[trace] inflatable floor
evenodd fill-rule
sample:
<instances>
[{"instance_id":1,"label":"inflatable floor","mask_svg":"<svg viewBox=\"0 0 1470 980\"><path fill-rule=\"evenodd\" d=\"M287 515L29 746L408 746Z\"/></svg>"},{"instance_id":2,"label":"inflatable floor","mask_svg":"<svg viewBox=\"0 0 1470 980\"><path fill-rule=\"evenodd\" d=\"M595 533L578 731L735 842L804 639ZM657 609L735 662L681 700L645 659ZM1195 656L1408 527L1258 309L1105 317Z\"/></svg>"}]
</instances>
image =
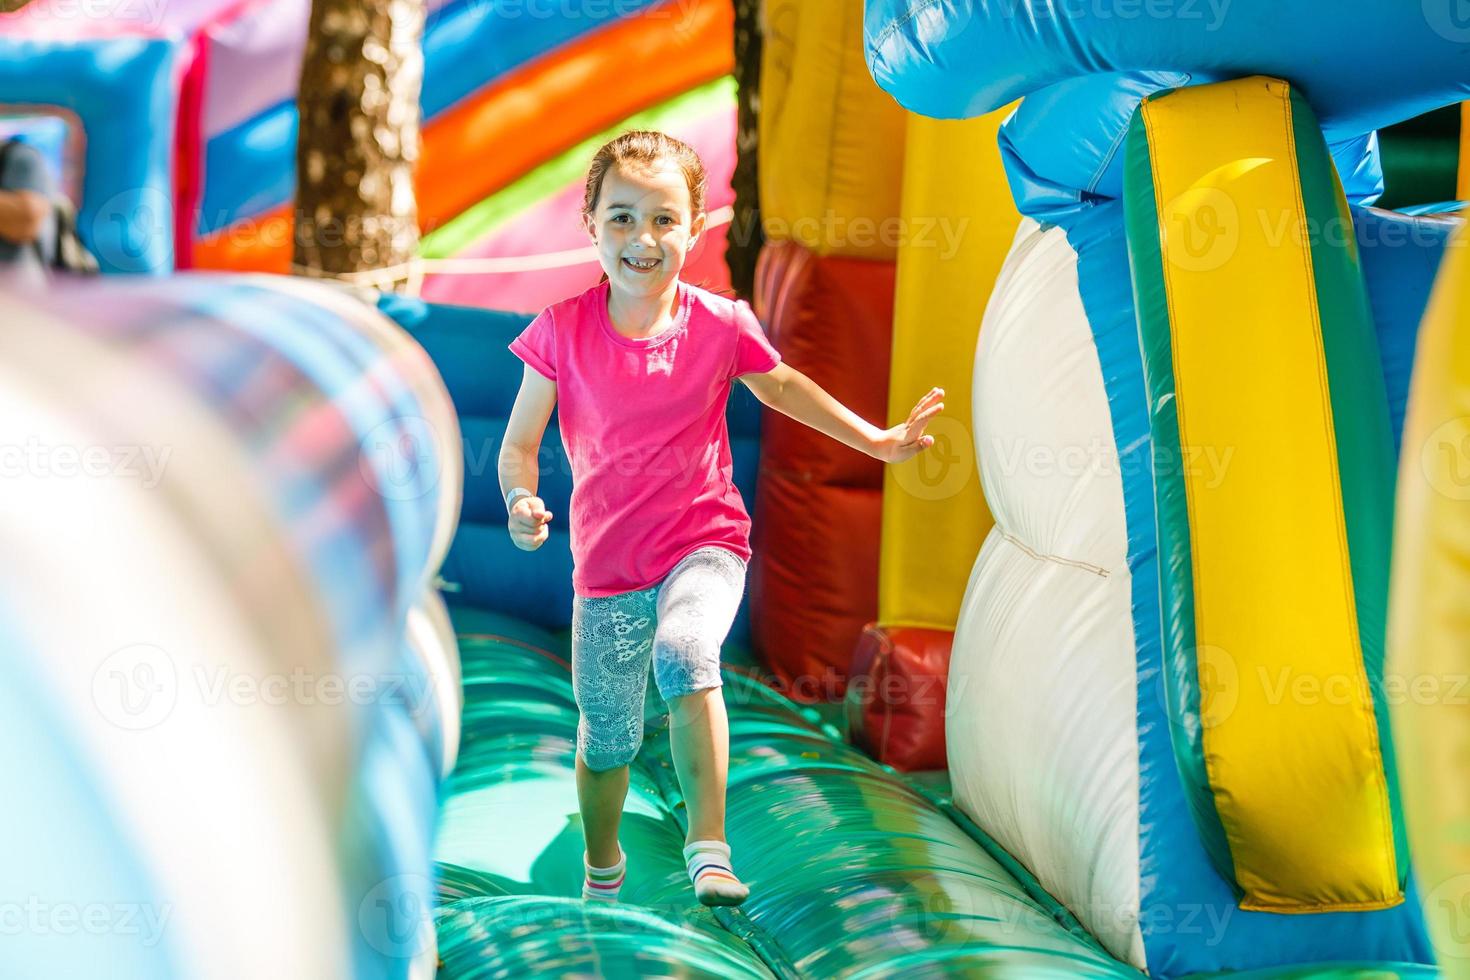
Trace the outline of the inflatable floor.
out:
<instances>
[{"instance_id":1,"label":"inflatable floor","mask_svg":"<svg viewBox=\"0 0 1470 980\"><path fill-rule=\"evenodd\" d=\"M1014 978L1142 977L1110 956L1021 868L950 805L942 784L899 775L854 750L812 709L798 707L757 682L741 666L727 666L724 676L731 731L728 825L738 871L751 887L751 898L738 909L709 910L696 902L680 857L686 825L657 694L649 693L644 747L634 764L621 837L630 868L620 903L602 909L581 902L581 848L573 765L577 712L572 696L566 638L499 614L458 609L457 614L466 703L458 767L446 783L435 852L441 979L530 976L831 978L976 976ZM1330 964L1233 975L1240 977L1403 978L1436 976L1432 967Z\"/></svg>"}]
</instances>

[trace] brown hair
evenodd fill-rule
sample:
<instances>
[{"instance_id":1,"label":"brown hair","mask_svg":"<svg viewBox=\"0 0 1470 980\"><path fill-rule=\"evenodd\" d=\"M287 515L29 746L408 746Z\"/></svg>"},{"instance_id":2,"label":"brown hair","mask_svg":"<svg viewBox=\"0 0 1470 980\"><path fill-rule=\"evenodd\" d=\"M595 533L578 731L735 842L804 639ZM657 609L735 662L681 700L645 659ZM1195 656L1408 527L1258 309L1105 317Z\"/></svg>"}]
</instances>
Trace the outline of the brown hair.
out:
<instances>
[{"instance_id":1,"label":"brown hair","mask_svg":"<svg viewBox=\"0 0 1470 980\"><path fill-rule=\"evenodd\" d=\"M691 217L704 212L707 179L705 169L696 151L687 144L662 132L638 130L625 133L602 146L595 154L588 173L582 210L584 215L591 215L596 208L605 175L614 165L629 164L651 167L664 160L671 160L682 169L688 187L692 212Z\"/></svg>"}]
</instances>

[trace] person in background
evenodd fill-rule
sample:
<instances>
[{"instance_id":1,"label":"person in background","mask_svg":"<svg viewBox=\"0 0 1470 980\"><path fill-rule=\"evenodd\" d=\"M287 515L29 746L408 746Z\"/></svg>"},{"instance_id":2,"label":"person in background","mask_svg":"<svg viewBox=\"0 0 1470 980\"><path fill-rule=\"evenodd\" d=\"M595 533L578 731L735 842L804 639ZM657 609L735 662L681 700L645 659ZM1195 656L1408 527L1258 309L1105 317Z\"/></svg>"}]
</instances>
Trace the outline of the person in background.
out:
<instances>
[{"instance_id":1,"label":"person in background","mask_svg":"<svg viewBox=\"0 0 1470 980\"><path fill-rule=\"evenodd\" d=\"M24 281L42 282L46 278L46 265L41 256L55 254L56 218L53 202L56 190L44 159L35 149L15 138L0 144L0 276L17 277Z\"/></svg>"}]
</instances>

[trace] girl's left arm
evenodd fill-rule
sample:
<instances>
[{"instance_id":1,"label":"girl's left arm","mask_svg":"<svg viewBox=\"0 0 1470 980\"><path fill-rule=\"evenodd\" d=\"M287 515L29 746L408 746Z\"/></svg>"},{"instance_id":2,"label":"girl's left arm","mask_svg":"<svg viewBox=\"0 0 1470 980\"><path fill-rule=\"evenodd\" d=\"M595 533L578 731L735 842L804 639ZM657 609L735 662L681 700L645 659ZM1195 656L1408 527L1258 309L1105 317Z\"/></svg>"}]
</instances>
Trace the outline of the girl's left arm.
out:
<instances>
[{"instance_id":1,"label":"girl's left arm","mask_svg":"<svg viewBox=\"0 0 1470 980\"><path fill-rule=\"evenodd\" d=\"M749 387L762 403L847 445L885 462L895 463L905 461L933 444L935 437L923 434L928 422L943 409L943 388L932 388L915 405L904 422L887 430L878 428L854 413L805 375L782 362L769 372L740 375L738 379Z\"/></svg>"}]
</instances>

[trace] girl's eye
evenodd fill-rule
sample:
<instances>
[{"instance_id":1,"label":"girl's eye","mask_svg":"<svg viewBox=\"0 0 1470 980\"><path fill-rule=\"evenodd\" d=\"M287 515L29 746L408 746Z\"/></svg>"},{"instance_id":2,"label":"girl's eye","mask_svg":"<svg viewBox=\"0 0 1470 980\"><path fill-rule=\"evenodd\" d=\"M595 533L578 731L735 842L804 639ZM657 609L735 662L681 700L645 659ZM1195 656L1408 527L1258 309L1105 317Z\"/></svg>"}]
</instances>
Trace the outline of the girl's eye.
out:
<instances>
[{"instance_id":1,"label":"girl's eye","mask_svg":"<svg viewBox=\"0 0 1470 980\"><path fill-rule=\"evenodd\" d=\"M611 219L615 223L626 223L631 220L630 216L626 214L618 214Z\"/></svg>"},{"instance_id":2,"label":"girl's eye","mask_svg":"<svg viewBox=\"0 0 1470 980\"><path fill-rule=\"evenodd\" d=\"M657 218L658 223L665 225L671 225L675 223L673 219L670 216L664 215Z\"/></svg>"}]
</instances>

